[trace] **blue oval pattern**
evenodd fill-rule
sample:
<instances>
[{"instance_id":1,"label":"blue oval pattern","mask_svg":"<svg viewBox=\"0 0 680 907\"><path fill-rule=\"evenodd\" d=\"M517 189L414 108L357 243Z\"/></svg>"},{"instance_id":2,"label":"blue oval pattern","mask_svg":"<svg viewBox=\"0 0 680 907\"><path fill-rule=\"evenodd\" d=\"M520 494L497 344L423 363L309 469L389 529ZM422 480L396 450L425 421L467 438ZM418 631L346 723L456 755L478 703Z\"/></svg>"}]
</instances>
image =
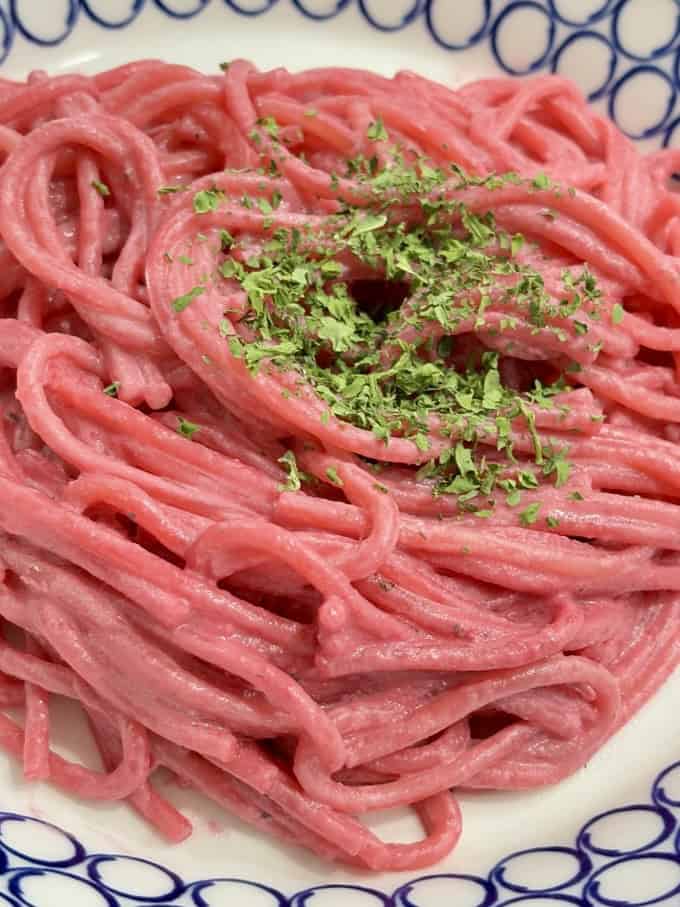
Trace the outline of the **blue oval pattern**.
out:
<instances>
[{"instance_id":1,"label":"blue oval pattern","mask_svg":"<svg viewBox=\"0 0 680 907\"><path fill-rule=\"evenodd\" d=\"M13 26L28 40L40 46L55 46L63 42L71 33L77 22L81 8L80 0L53 0L53 11L62 14L63 27L54 34L45 33L40 30L41 22L37 21L45 18L35 4L29 9L30 0L10 0L10 15ZM60 19L58 15L53 18Z\"/></svg>"},{"instance_id":2,"label":"blue oval pattern","mask_svg":"<svg viewBox=\"0 0 680 907\"><path fill-rule=\"evenodd\" d=\"M369 24L383 32L398 31L410 24L422 15L425 5L423 0L410 0L404 9L398 9L398 15L385 18L383 11L378 12L379 0L358 0L360 10ZM399 6L399 0L392 0L393 4Z\"/></svg>"},{"instance_id":3,"label":"blue oval pattern","mask_svg":"<svg viewBox=\"0 0 680 907\"><path fill-rule=\"evenodd\" d=\"M323 907L340 904L344 907L544 907L566 905L585 907L643 907L654 904L676 907L680 896L680 761L661 771L651 787L649 802L627 804L592 817L579 829L571 845L551 844L505 855L485 876L449 873L433 873L414 878L388 891L367 883L321 883L300 891L282 891L263 880L219 878L186 881L176 873L153 861L125 855L91 852L71 834L41 820L0 811L0 907L66 907L73 894L87 907L211 907L228 903L240 907L249 892L256 894L258 907ZM45 852L51 839L55 855Z\"/></svg>"},{"instance_id":4,"label":"blue oval pattern","mask_svg":"<svg viewBox=\"0 0 680 907\"><path fill-rule=\"evenodd\" d=\"M632 139L645 139L650 138L665 130L675 108L677 95L677 87L672 77L664 69L647 64L640 64L625 72L611 88L608 97L608 114ZM651 123L636 128L626 124L627 116L623 116L618 104L619 99L623 92L634 90L636 81L638 90L645 86L644 92L640 91L630 97L636 99L627 105L624 99L624 107L635 116L636 111L642 110L639 100L645 97L653 107L654 99L662 101L662 108L657 119Z\"/></svg>"},{"instance_id":5,"label":"blue oval pattern","mask_svg":"<svg viewBox=\"0 0 680 907\"><path fill-rule=\"evenodd\" d=\"M492 5L491 0L467 0L465 10L466 16L470 17L472 24L472 28L467 34L457 35L453 41L447 30L443 30L444 23L448 24L447 20L452 18L451 27L458 28L460 24L460 16L451 17L448 0L428 0L425 11L427 26L430 34L438 44L447 50L460 51L474 46L482 40L488 32L492 16Z\"/></svg>"},{"instance_id":6,"label":"blue oval pattern","mask_svg":"<svg viewBox=\"0 0 680 907\"><path fill-rule=\"evenodd\" d=\"M400 32L422 21L435 45L451 53L460 53L485 41L499 68L513 76L543 71L566 72L578 81L585 76L580 60L600 53L603 76L598 84L581 84L591 101L605 99L610 117L634 139L654 140L663 147L680 141L680 43L680 0L669 0L665 18L655 16L653 45L643 53L634 45L641 35L633 26L647 0L437 0L389 0L389 8L384 0L335 0L319 7L315 0L194 0L188 4L179 0L49 0L51 10L57 11L58 29L44 29L43 16L35 13L42 5L34 0L0 0L0 65L8 58L17 36L46 48L65 42L82 17L104 29L121 29L132 24L146 6L154 6L172 20L193 19L211 5L223 5L225 13L257 18L283 3L294 13L326 25L350 6L357 7L367 26L385 33ZM646 93L651 72L657 75L654 101L663 109L663 115L639 129L631 128L616 106L623 89L635 96L634 81L647 78L638 88ZM528 26L534 50L528 51L525 31ZM524 41L512 40L519 35Z\"/></svg>"},{"instance_id":7,"label":"blue oval pattern","mask_svg":"<svg viewBox=\"0 0 680 907\"><path fill-rule=\"evenodd\" d=\"M107 907L138 905L210 907L225 900L236 905L248 891L258 892L258 902L276 907L321 907L342 897L343 907L429 907L466 902L475 907L545 907L549 904L594 907L677 903L680 892L680 761L662 771L652 785L650 803L628 804L590 818L577 833L572 846L549 845L506 855L484 876L444 873L417 877L388 892L368 885L320 884L298 892L283 892L264 882L234 878L185 880L159 864L129 856L91 852L71 834L51 824L10 812L0 813L0 907L53 907L78 890L78 902ZM221 3L226 14L259 17L284 2L294 13L326 24L354 4L369 27L385 32L401 31L422 20L435 45L456 54L486 41L500 68L515 75L544 70L561 72L568 54L579 48L602 51L604 77L601 84L585 88L592 99L606 98L610 114L616 119L619 94L641 76L654 74L665 87L667 102L658 121L632 132L634 137L654 138L664 146L680 141L680 2L671 28L645 56L633 51L624 27L629 6L642 0L499 0L465 0L467 17L444 27L453 0L396 0L389 14L382 13L379 0L334 0L321 13L313 0L195 0L190 5L173 0L89 0L49 0L51 8L60 10L57 29L51 31L25 0L0 0L0 64L6 60L18 36L44 48L65 42L82 17L104 29L122 29L132 24L148 4L176 20L192 19L213 3ZM544 41L539 53L520 61L510 58L504 37L529 14ZM635 901L628 882L635 880ZM537 875L531 865L542 867Z\"/></svg>"},{"instance_id":8,"label":"blue oval pattern","mask_svg":"<svg viewBox=\"0 0 680 907\"><path fill-rule=\"evenodd\" d=\"M129 8L122 7L118 16L114 19L108 18L105 11L101 11L102 0L81 0L81 5L84 11L96 24L106 28L115 29L122 28L132 23L146 3L146 0L128 0L129 4ZM104 0L103 7L110 5Z\"/></svg>"},{"instance_id":9,"label":"blue oval pattern","mask_svg":"<svg viewBox=\"0 0 680 907\"><path fill-rule=\"evenodd\" d=\"M605 16L616 6L619 0L606 0L602 2L595 0L591 3L581 1L581 7L586 9L581 11L585 11L585 16L581 15L576 19L569 15L564 8L570 5L563 0L549 0L549 5L551 12L558 21L565 25L573 27L583 27L595 24Z\"/></svg>"},{"instance_id":10,"label":"blue oval pattern","mask_svg":"<svg viewBox=\"0 0 680 907\"><path fill-rule=\"evenodd\" d=\"M196 15L201 12L207 7L211 0L195 0L195 4L187 10L177 6L175 0L155 0L157 6L167 15L177 19L187 19L192 18Z\"/></svg>"},{"instance_id":11,"label":"blue oval pattern","mask_svg":"<svg viewBox=\"0 0 680 907\"><path fill-rule=\"evenodd\" d=\"M589 876L592 869L592 862L587 854L565 847L552 846L525 850L510 855L502 860L491 873L491 877L496 883L513 892L533 894L558 891L573 888ZM539 886L531 880L534 875L532 867L541 871L541 882Z\"/></svg>"},{"instance_id":12,"label":"blue oval pattern","mask_svg":"<svg viewBox=\"0 0 680 907\"><path fill-rule=\"evenodd\" d=\"M663 29L660 38L661 43L651 49L646 53L640 53L632 49L629 45L621 25L623 19L629 11L632 15L632 19L636 19L636 13L644 12L644 4L648 0L621 0L613 13L611 27L614 40L619 50L628 57L639 62L648 62L662 57L677 46L677 39L680 33L680 8L671 0L668 9L673 11L674 23L670 32L666 33ZM631 37L636 37L634 31Z\"/></svg>"},{"instance_id":13,"label":"blue oval pattern","mask_svg":"<svg viewBox=\"0 0 680 907\"><path fill-rule=\"evenodd\" d=\"M617 55L613 45L606 36L599 31L589 30L573 30L552 55L551 70L555 73L566 75L577 70L578 58L572 60L571 67L569 63L569 56L574 53L578 54L579 49L591 59L594 53L602 53L606 58L604 79L597 85L581 84L581 88L591 102L599 99L606 94L615 73L617 64Z\"/></svg>"},{"instance_id":14,"label":"blue oval pattern","mask_svg":"<svg viewBox=\"0 0 680 907\"><path fill-rule=\"evenodd\" d=\"M182 895L186 887L181 878L163 867L147 860L120 855L103 854L92 858L88 864L88 877L100 888L105 888L109 894L130 897L134 896L137 901L152 904L171 901ZM138 882L133 894L131 893L129 883L124 886L124 890L119 889L115 879L125 872L127 866L133 871Z\"/></svg>"},{"instance_id":15,"label":"blue oval pattern","mask_svg":"<svg viewBox=\"0 0 680 907\"><path fill-rule=\"evenodd\" d=\"M534 0L518 0L507 4L495 21L490 31L492 52L499 66L510 75L525 75L536 72L546 65L552 54L556 32L556 22L544 5ZM538 53L532 48L532 56L524 62L509 60L509 52L512 47L521 53L527 53L529 43L526 39L526 29L532 19L541 22L542 27L531 29L531 37L535 37L533 32L543 32L543 45L538 44Z\"/></svg>"}]
</instances>

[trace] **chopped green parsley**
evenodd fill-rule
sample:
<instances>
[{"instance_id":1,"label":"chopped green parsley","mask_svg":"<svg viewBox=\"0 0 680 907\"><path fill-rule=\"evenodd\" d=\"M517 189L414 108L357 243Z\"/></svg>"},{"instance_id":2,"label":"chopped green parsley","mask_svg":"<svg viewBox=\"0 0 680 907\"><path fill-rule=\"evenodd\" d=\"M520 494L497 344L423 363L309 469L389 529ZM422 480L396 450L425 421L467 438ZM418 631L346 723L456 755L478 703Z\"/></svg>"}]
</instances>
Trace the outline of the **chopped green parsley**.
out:
<instances>
[{"instance_id":1,"label":"chopped green parsley","mask_svg":"<svg viewBox=\"0 0 680 907\"><path fill-rule=\"evenodd\" d=\"M111 192L108 186L103 182L97 179L92 181L91 186L97 191L99 195L103 197L107 197L111 195Z\"/></svg>"},{"instance_id":2,"label":"chopped green parsley","mask_svg":"<svg viewBox=\"0 0 680 907\"><path fill-rule=\"evenodd\" d=\"M157 194L160 196L168 195L186 191L189 187L185 185L181 184L174 184L162 186L157 189Z\"/></svg>"},{"instance_id":3,"label":"chopped green parsley","mask_svg":"<svg viewBox=\"0 0 680 907\"><path fill-rule=\"evenodd\" d=\"M206 292L206 287L202 285L199 285L194 287L185 294L174 299L171 304L172 309L177 313L184 311L196 298Z\"/></svg>"},{"instance_id":4,"label":"chopped green parsley","mask_svg":"<svg viewBox=\"0 0 680 907\"><path fill-rule=\"evenodd\" d=\"M224 197L224 192L216 188L201 190L194 195L193 202L194 211L198 214L204 214L217 209L221 201Z\"/></svg>"},{"instance_id":5,"label":"chopped green parsley","mask_svg":"<svg viewBox=\"0 0 680 907\"><path fill-rule=\"evenodd\" d=\"M285 484L279 485L279 490L284 491L299 491L301 487L302 474L298 467L295 455L292 450L287 450L278 460L284 468L287 474L287 480Z\"/></svg>"},{"instance_id":6,"label":"chopped green parsley","mask_svg":"<svg viewBox=\"0 0 680 907\"><path fill-rule=\"evenodd\" d=\"M540 502L535 502L530 505L524 510L519 515L520 522L525 526L529 526L537 521L541 505Z\"/></svg>"},{"instance_id":7,"label":"chopped green parsley","mask_svg":"<svg viewBox=\"0 0 680 907\"><path fill-rule=\"evenodd\" d=\"M367 136L370 141L385 141L389 139L389 136L386 130L383 122L381 118L377 118L377 120L371 123L367 131Z\"/></svg>"},{"instance_id":8,"label":"chopped green parsley","mask_svg":"<svg viewBox=\"0 0 680 907\"><path fill-rule=\"evenodd\" d=\"M190 440L192 439L194 434L200 429L200 426L182 417L179 417L177 429L178 433Z\"/></svg>"},{"instance_id":9,"label":"chopped green parsley","mask_svg":"<svg viewBox=\"0 0 680 907\"><path fill-rule=\"evenodd\" d=\"M328 467L326 470L326 475L328 478L334 485L342 487L344 484L337 471L336 467Z\"/></svg>"},{"instance_id":10,"label":"chopped green parsley","mask_svg":"<svg viewBox=\"0 0 680 907\"><path fill-rule=\"evenodd\" d=\"M579 366L565 364L559 376L520 392L504 382L499 351L481 351L463 364L456 354L457 335L473 329L501 333L526 322L533 333L550 332L559 342L588 333L588 320L597 320L601 293L589 269L567 268L562 275L562 297L550 296L540 273L523 260L524 236L500 230L491 212L475 212L456 197L456 190L477 187L492 189L524 182L517 173L472 177L455 165L444 170L421 158L409 165L397 149L389 166L381 167L376 157L359 156L349 161L344 176L358 182L366 193L366 204L341 203L338 213L327 216L322 226L271 230L256 251L222 228L216 280L227 280L244 292L248 305L240 321L220 323L220 332L233 356L242 360L253 374L279 370L294 374L300 389L308 385L324 405L320 418L325 424L332 417L369 432L387 445L393 437L411 441L421 464L416 479L429 483L434 495L455 495L461 508L483 517L493 514L495 488L503 491L508 507L518 506L525 491L538 489L546 479L561 488L571 475L567 453L541 441L536 425L536 409L553 409L555 396L569 389L564 374ZM348 257L375 273L377 302L390 288L401 288L405 303L384 307L362 304L345 275ZM265 229L275 227L281 192L240 198L241 206L261 212ZM517 467L512 437L524 430L530 438L536 470ZM288 478L282 490L298 491L304 478L291 450L279 458ZM225 196L215 187L194 194L193 209L200 214L215 210ZM172 308L179 313L207 288L201 284L173 301ZM518 514L521 523L528 526L538 521L541 503L533 502ZM537 190L560 190L546 174L540 173L524 183ZM369 142L385 141L390 137L379 117L367 129ZM258 119L256 127L277 141L280 127L272 117ZM503 305L503 319L489 322L489 310ZM334 466L325 473L334 485L343 485ZM612 307L612 321L619 324L624 312L619 304ZM339 193L339 177L330 175L330 189ZM406 206L414 215L407 219L395 206Z\"/></svg>"},{"instance_id":11,"label":"chopped green parsley","mask_svg":"<svg viewBox=\"0 0 680 907\"><path fill-rule=\"evenodd\" d=\"M532 181L532 185L534 189L541 190L547 190L553 187L553 184L549 177L543 172L539 172Z\"/></svg>"}]
</instances>

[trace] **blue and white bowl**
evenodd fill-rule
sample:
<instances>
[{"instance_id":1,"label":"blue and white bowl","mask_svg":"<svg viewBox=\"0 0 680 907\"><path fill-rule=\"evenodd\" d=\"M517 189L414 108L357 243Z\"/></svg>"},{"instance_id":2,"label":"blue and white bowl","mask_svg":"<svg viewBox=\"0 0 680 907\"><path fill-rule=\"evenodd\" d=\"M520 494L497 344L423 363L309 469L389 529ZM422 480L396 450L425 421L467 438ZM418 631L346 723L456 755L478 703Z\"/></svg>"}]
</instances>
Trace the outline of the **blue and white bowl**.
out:
<instances>
[{"instance_id":1,"label":"blue and white bowl","mask_svg":"<svg viewBox=\"0 0 680 907\"><path fill-rule=\"evenodd\" d=\"M194 822L196 833L180 846L165 845L122 806L74 802L46 785L25 785L18 769L0 758L0 905L35 907L283 907L534 907L680 904L680 749L674 719L680 698L680 679L676 678L578 774L554 788L525 794L481 794L464 799L464 836L451 858L426 877L360 876L267 841L185 790L173 795ZM347 63L389 74L406 67L451 84L498 73L520 76L540 71L558 72L574 79L593 102L646 149L680 143L680 5L674 0L217 0L0 0L0 75L22 76L32 69L93 71L150 55L214 70L221 60L244 55L262 66L284 65L293 68ZM417 833L409 819L399 814L374 817L371 824L395 840ZM64 739L78 739L66 705L54 726L70 730Z\"/></svg>"}]
</instances>

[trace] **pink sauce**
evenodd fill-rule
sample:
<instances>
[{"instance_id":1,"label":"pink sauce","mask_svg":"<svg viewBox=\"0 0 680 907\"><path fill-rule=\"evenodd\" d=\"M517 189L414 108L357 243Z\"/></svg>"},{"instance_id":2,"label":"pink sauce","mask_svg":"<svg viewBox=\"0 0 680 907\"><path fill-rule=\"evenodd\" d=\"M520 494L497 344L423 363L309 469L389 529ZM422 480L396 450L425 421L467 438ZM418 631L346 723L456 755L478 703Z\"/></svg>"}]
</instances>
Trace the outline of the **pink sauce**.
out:
<instances>
[{"instance_id":1,"label":"pink sauce","mask_svg":"<svg viewBox=\"0 0 680 907\"><path fill-rule=\"evenodd\" d=\"M390 79L347 69L262 73L240 60L215 77L156 61L140 61L93 77L32 75L25 83L1 82L0 262L0 611L5 627L21 627L25 644L0 642L0 697L4 706L25 706L24 726L0 713L0 747L22 762L27 779L47 779L75 797L124 800L167 839L180 842L192 826L155 787L153 773L160 765L255 827L328 858L375 870L416 869L436 863L454 848L462 825L455 792L466 789L520 790L554 783L576 771L658 688L678 662L680 595L680 359L680 198L668 185L680 154L672 149L643 157L613 125L591 111L573 85L559 78L479 81L454 91L407 72ZM520 525L512 508L500 504L489 519L456 515L456 504L414 476L423 453L403 437L380 442L370 431L319 416L323 405L310 390L290 395L291 375L274 369L248 373L216 329L226 297L207 292L179 314L169 304L192 287L174 259L201 230L209 240L192 246L196 269L211 267L211 241L223 228L257 246L267 229L262 212L237 205L239 197L282 195L272 228L318 225L338 205L328 175L359 153L387 161L388 148L367 139L367 127L379 117L393 139L444 168L454 162L473 174L542 171L575 191L562 193L519 185L458 190L472 211L493 211L498 225L536 241L523 253L557 295L561 268L585 262L603 289L602 318L591 335L603 345L596 361L574 334L556 352L554 338L519 321L514 338L528 361L575 360L568 420L538 409L537 430L570 444L571 481L526 493L556 519ZM67 761L50 750L50 696L77 699L88 717L105 767L102 773ZM425 835L415 844L383 843L360 821L363 813L402 804L417 810ZM282 492L281 454L295 446L300 467L321 479L321 491ZM254 173L272 150L256 128L260 117L275 117L280 129L279 176ZM190 199L207 186L223 190L226 203L208 214L195 214ZM485 328L463 325L460 330L494 349L493 306ZM350 177L339 179L343 197L361 204L361 187ZM381 459L380 490L363 456ZM178 419L198 426L190 441L177 431ZM522 352L505 363L508 376L521 366ZM192 191L158 194L167 185L189 185ZM608 317L616 304L626 311L618 326ZM327 469L336 469L343 489L331 488ZM114 381L118 396L101 392Z\"/></svg>"}]
</instances>

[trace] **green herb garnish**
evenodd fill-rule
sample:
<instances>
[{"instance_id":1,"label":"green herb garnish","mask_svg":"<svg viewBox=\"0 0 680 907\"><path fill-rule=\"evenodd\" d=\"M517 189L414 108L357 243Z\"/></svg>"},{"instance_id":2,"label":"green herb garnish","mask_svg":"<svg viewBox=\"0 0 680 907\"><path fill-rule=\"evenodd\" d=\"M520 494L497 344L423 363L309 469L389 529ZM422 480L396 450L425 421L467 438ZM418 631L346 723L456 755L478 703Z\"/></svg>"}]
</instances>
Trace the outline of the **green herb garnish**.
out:
<instances>
[{"instance_id":1,"label":"green herb garnish","mask_svg":"<svg viewBox=\"0 0 680 907\"><path fill-rule=\"evenodd\" d=\"M268 116L257 120L257 125L262 127L271 138L276 140L279 136L279 127L274 117Z\"/></svg>"},{"instance_id":2,"label":"green herb garnish","mask_svg":"<svg viewBox=\"0 0 680 907\"><path fill-rule=\"evenodd\" d=\"M179 417L178 420L177 432L184 437L190 440L192 439L194 434L200 429L200 426L187 420L183 417Z\"/></svg>"},{"instance_id":3,"label":"green herb garnish","mask_svg":"<svg viewBox=\"0 0 680 907\"><path fill-rule=\"evenodd\" d=\"M421 159L408 166L396 150L391 165L380 169L376 158L356 157L347 163L347 175L365 192L365 205L342 204L341 210L314 228L275 229L249 257L236 254L240 242L225 230L221 232L220 278L234 282L245 294L248 306L241 320L221 331L232 355L242 360L252 373L278 371L293 372L300 385L308 384L325 406L319 418L325 423L332 417L370 432L382 443L398 437L411 441L421 465L416 477L430 483L434 495L455 495L461 508L485 517L493 512L493 489L500 487L509 506L518 506L523 490L539 488L542 475L559 487L570 478L566 451L556 451L542 442L536 427L535 409L553 409L555 396L569 389L563 374L549 384L536 381L531 389L520 392L503 383L500 354L489 349L462 365L451 358L462 322L484 329L490 309L501 302L509 311L492 330L511 331L523 320L536 332L551 332L561 343L588 330L585 318L595 319L601 293L589 270L566 269L562 276L564 297L556 301L547 292L541 274L520 259L524 237L507 234L498 227L491 212L474 212L458 199L452 189L479 187L493 189L523 181L514 173L473 178L454 165L446 172ZM343 275L348 255L376 274L376 278L403 289L409 304L393 311L363 307ZM529 433L536 469L514 469L513 434L517 429ZM273 226L281 197L277 190L270 198L244 196L240 203L263 214L263 226ZM281 460L293 485L301 480L291 451ZM541 504L533 503L518 516L525 526L537 521ZM380 119L370 126L368 139L381 142L388 136ZM542 173L525 183L537 189L558 188ZM407 226L402 216L392 214L396 204L416 211ZM274 120L257 121L274 138L279 132ZM481 452L494 444L499 456L490 459ZM330 190L339 191L339 179L330 176Z\"/></svg>"},{"instance_id":4,"label":"green herb garnish","mask_svg":"<svg viewBox=\"0 0 680 907\"><path fill-rule=\"evenodd\" d=\"M108 186L103 182L97 179L91 181L91 185L98 193L101 197L107 197L111 195L111 192Z\"/></svg>"},{"instance_id":5,"label":"green herb garnish","mask_svg":"<svg viewBox=\"0 0 680 907\"><path fill-rule=\"evenodd\" d=\"M217 209L221 201L224 197L224 192L216 188L201 190L194 195L193 202L194 211L198 214L204 214Z\"/></svg>"},{"instance_id":6,"label":"green herb garnish","mask_svg":"<svg viewBox=\"0 0 680 907\"><path fill-rule=\"evenodd\" d=\"M284 491L299 491L301 487L301 475L293 450L287 450L278 460L283 466L288 476L287 481L284 485L279 485L279 490Z\"/></svg>"},{"instance_id":7,"label":"green herb garnish","mask_svg":"<svg viewBox=\"0 0 680 907\"><path fill-rule=\"evenodd\" d=\"M194 287L185 294L174 299L171 304L172 309L176 312L179 313L183 311L199 296L206 292L206 287L202 285L199 285Z\"/></svg>"},{"instance_id":8,"label":"green herb garnish","mask_svg":"<svg viewBox=\"0 0 680 907\"><path fill-rule=\"evenodd\" d=\"M344 484L337 471L336 467L328 467L326 470L326 475L329 479L334 485L342 487Z\"/></svg>"},{"instance_id":9,"label":"green herb garnish","mask_svg":"<svg viewBox=\"0 0 680 907\"><path fill-rule=\"evenodd\" d=\"M382 120L379 116L375 121L370 124L367 131L367 136L369 140L373 142L378 141L385 141L389 139L389 137Z\"/></svg>"},{"instance_id":10,"label":"green herb garnish","mask_svg":"<svg viewBox=\"0 0 680 907\"><path fill-rule=\"evenodd\" d=\"M546 190L551 188L553 184L549 177L543 172L539 172L532 180L532 185L535 189L540 190Z\"/></svg>"},{"instance_id":11,"label":"green herb garnish","mask_svg":"<svg viewBox=\"0 0 680 907\"><path fill-rule=\"evenodd\" d=\"M525 526L528 526L534 523L538 520L538 516L541 505L538 501L530 505L524 510L519 515L520 522Z\"/></svg>"},{"instance_id":12,"label":"green herb garnish","mask_svg":"<svg viewBox=\"0 0 680 907\"><path fill-rule=\"evenodd\" d=\"M187 185L179 184L168 185L159 187L157 191L158 196L162 196L172 194L185 191L189 188Z\"/></svg>"}]
</instances>

